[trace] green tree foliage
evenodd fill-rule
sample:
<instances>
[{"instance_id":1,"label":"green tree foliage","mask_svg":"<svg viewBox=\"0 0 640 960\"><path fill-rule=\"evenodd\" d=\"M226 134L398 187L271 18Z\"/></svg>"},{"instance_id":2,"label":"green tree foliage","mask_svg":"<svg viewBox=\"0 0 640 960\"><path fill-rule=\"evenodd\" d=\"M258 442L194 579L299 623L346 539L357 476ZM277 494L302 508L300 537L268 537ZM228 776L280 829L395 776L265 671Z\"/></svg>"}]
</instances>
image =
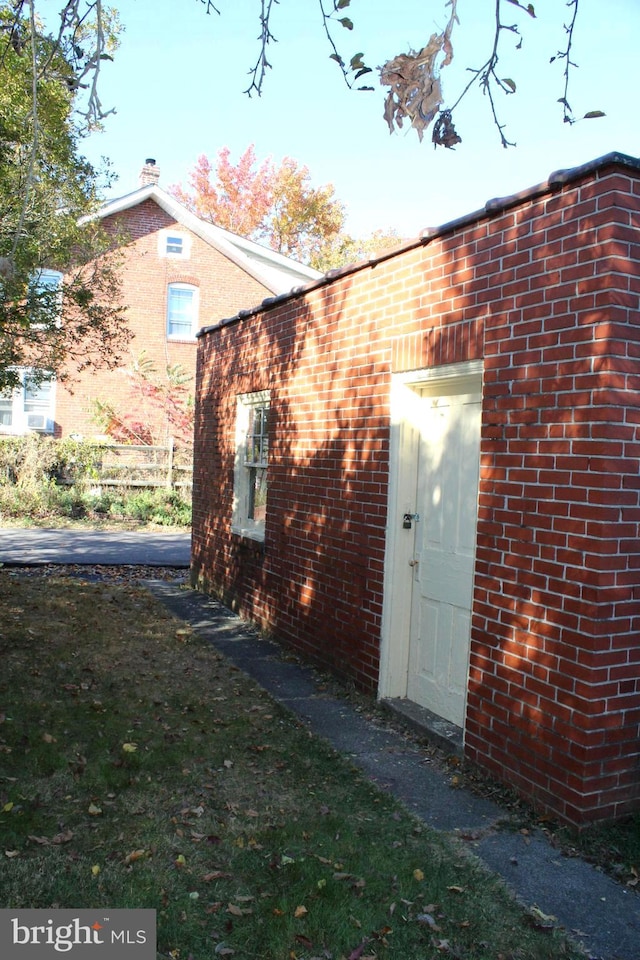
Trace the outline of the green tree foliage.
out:
<instances>
[{"instance_id":1,"label":"green tree foliage","mask_svg":"<svg viewBox=\"0 0 640 960\"><path fill-rule=\"evenodd\" d=\"M90 217L97 207L98 174L79 154L80 136L99 121L101 107L93 88L101 58L110 56L106 51L105 27L94 4L80 12L78 0L65 8L68 18L57 33L47 33L36 13L34 1L0 2L0 392L17 386L20 366L35 369L35 380L53 375L67 379L77 369L95 366L115 366L119 361L119 350L128 340L120 298L119 263L115 240L102 233L98 222ZM97 38L101 37L95 54L84 54L82 45ZM63 284L49 270L65 275Z\"/></svg>"}]
</instances>

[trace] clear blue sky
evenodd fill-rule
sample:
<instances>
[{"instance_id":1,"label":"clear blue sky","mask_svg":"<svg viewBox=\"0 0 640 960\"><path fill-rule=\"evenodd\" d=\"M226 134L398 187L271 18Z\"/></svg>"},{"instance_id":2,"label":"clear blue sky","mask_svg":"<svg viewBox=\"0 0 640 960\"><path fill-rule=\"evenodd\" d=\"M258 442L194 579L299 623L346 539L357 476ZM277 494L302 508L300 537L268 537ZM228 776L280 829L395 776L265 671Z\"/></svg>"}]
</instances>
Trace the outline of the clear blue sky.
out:
<instances>
[{"instance_id":1,"label":"clear blue sky","mask_svg":"<svg viewBox=\"0 0 640 960\"><path fill-rule=\"evenodd\" d=\"M114 0L126 30L114 63L104 66L101 81L102 104L118 111L106 120L106 130L84 142L84 152L94 162L107 156L120 179L108 196L119 196L136 188L143 159L154 156L161 170L161 186L184 182L199 153L214 158L221 146L229 146L234 162L252 142L259 159L290 156L309 167L315 185L331 183L347 211L347 230L362 237L376 229L394 228L405 238L480 208L490 198L508 195L546 180L553 170L580 165L614 150L640 157L640 134L637 99L640 88L640 0L581 0L572 58L580 65L573 75L569 99L577 116L598 108L608 116L571 125L562 123L563 67L548 62L564 42L563 23L571 14L564 0L534 0L537 20L506 4L505 19L521 24L524 41L519 52L507 38L500 76L514 79L518 92L500 101L506 136L517 143L516 148L502 149L486 101L478 91L469 95L454 119L464 141L453 151L433 148L428 135L421 144L412 129L391 136L382 115L384 94L374 72L375 93L348 92L325 40L317 0L282 0L273 7L272 29L279 41L270 52L271 65L262 97L247 98L248 72L257 58L259 0L217 0L223 16L207 15L198 0ZM445 0L353 0L347 12L355 23L355 31L339 30L345 59L362 50L375 68L395 54L419 48L446 22ZM446 95L453 101L469 79L466 67L480 67L492 47L493 0L457 0L460 24L453 33L455 61L441 73Z\"/></svg>"}]
</instances>

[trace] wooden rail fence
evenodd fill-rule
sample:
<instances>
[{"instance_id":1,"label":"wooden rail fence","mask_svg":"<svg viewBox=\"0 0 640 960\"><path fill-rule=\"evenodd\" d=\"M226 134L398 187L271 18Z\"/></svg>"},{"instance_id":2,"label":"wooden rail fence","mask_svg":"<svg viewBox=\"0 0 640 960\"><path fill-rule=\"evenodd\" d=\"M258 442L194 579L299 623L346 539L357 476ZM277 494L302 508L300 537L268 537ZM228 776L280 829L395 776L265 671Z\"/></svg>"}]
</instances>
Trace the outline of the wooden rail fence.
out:
<instances>
[{"instance_id":1,"label":"wooden rail fence","mask_svg":"<svg viewBox=\"0 0 640 960\"><path fill-rule=\"evenodd\" d=\"M91 485L97 487L149 487L173 489L181 489L190 488L192 484L192 461L184 462L185 458L182 453L179 460L175 457L174 443L170 440L167 446L134 445L124 444L105 445L100 451L100 458L96 466L96 474L90 478ZM74 482L72 477L63 478L63 482Z\"/></svg>"}]
</instances>

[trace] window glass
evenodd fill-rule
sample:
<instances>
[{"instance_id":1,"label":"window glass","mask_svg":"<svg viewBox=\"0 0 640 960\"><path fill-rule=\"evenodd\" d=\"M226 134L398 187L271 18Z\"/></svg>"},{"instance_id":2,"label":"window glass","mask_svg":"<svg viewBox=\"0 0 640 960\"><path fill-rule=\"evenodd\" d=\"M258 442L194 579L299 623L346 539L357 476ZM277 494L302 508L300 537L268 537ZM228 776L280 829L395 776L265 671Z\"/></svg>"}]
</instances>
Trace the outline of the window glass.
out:
<instances>
[{"instance_id":1,"label":"window glass","mask_svg":"<svg viewBox=\"0 0 640 960\"><path fill-rule=\"evenodd\" d=\"M236 452L234 474L234 499L232 529L237 534L259 540L264 539L268 488L269 430L270 391L262 391L239 396L237 400L236 443Z\"/></svg>"},{"instance_id":2,"label":"window glass","mask_svg":"<svg viewBox=\"0 0 640 960\"><path fill-rule=\"evenodd\" d=\"M13 391L0 394L0 425L4 433L15 433L19 434L35 430L41 432L52 433L54 428L54 382L53 378L37 383L28 368L20 371L20 385Z\"/></svg>"},{"instance_id":3,"label":"window glass","mask_svg":"<svg viewBox=\"0 0 640 960\"><path fill-rule=\"evenodd\" d=\"M35 327L42 328L59 323L62 300L62 274L56 271L42 270L31 279L31 320Z\"/></svg>"},{"instance_id":4,"label":"window glass","mask_svg":"<svg viewBox=\"0 0 640 960\"><path fill-rule=\"evenodd\" d=\"M157 238L157 250L159 258L176 258L187 260L190 258L190 254L192 239L191 235L187 232L182 232L178 229L173 229L169 228L158 231Z\"/></svg>"},{"instance_id":5,"label":"window glass","mask_svg":"<svg viewBox=\"0 0 640 960\"><path fill-rule=\"evenodd\" d=\"M168 288L167 313L167 333L169 337L193 339L197 316L197 288L184 284L171 284Z\"/></svg>"},{"instance_id":6,"label":"window glass","mask_svg":"<svg viewBox=\"0 0 640 960\"><path fill-rule=\"evenodd\" d=\"M181 255L183 252L183 237L179 235L168 235L166 239L166 254Z\"/></svg>"},{"instance_id":7,"label":"window glass","mask_svg":"<svg viewBox=\"0 0 640 960\"><path fill-rule=\"evenodd\" d=\"M268 450L268 404L262 403L249 407L249 427L246 444L245 465L248 471L248 518L255 521L264 521L266 516Z\"/></svg>"},{"instance_id":8,"label":"window glass","mask_svg":"<svg viewBox=\"0 0 640 960\"><path fill-rule=\"evenodd\" d=\"M32 378L26 375L24 385L24 408L25 412L38 412L49 409L51 397L51 381L44 381L38 384Z\"/></svg>"},{"instance_id":9,"label":"window glass","mask_svg":"<svg viewBox=\"0 0 640 960\"><path fill-rule=\"evenodd\" d=\"M11 426L13 422L13 395L10 393L8 394L0 394L0 425L5 426Z\"/></svg>"}]
</instances>

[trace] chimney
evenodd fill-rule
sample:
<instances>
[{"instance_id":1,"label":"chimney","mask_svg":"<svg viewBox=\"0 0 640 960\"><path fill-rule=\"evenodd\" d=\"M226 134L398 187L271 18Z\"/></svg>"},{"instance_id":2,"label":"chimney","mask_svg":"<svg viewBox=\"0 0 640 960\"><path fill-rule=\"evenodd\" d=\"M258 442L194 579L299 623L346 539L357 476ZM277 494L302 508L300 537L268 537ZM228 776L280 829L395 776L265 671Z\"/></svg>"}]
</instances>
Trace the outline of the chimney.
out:
<instances>
[{"instance_id":1,"label":"chimney","mask_svg":"<svg viewBox=\"0 0 640 960\"><path fill-rule=\"evenodd\" d=\"M156 164L156 160L152 158L147 158L141 170L139 177L139 186L142 187L149 185L157 185L160 177L160 169Z\"/></svg>"}]
</instances>

